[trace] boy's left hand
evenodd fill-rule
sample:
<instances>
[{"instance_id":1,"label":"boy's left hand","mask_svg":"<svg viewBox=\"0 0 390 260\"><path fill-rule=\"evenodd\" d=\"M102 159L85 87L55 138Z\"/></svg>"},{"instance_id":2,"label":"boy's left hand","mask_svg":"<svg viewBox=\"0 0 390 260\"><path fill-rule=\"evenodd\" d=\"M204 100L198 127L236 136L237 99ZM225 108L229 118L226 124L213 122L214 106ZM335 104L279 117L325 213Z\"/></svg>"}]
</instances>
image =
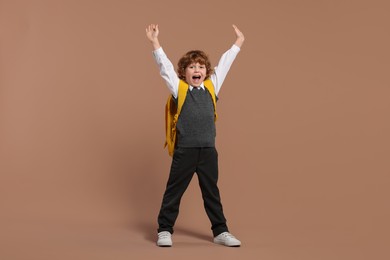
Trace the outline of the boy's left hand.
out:
<instances>
[{"instance_id":1,"label":"boy's left hand","mask_svg":"<svg viewBox=\"0 0 390 260\"><path fill-rule=\"evenodd\" d=\"M237 26L233 24L233 27L235 31L237 39L236 38L235 45L236 45L241 48L242 45L245 39L244 35L243 34L238 28Z\"/></svg>"}]
</instances>

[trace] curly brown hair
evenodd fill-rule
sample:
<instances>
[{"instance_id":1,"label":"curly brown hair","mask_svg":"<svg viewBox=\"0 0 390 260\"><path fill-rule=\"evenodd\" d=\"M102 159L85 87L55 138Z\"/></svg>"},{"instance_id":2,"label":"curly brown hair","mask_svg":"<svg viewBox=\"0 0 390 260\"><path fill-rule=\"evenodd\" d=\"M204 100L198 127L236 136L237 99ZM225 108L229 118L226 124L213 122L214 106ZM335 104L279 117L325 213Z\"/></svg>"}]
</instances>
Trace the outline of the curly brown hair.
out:
<instances>
[{"instance_id":1,"label":"curly brown hair","mask_svg":"<svg viewBox=\"0 0 390 260\"><path fill-rule=\"evenodd\" d=\"M177 71L178 73L178 77L183 80L185 80L185 71L188 66L193 63L198 63L206 66L206 75L205 79L208 79L213 72L213 69L210 62L207 54L202 51L198 50L192 50L188 52L178 61L178 67Z\"/></svg>"}]
</instances>

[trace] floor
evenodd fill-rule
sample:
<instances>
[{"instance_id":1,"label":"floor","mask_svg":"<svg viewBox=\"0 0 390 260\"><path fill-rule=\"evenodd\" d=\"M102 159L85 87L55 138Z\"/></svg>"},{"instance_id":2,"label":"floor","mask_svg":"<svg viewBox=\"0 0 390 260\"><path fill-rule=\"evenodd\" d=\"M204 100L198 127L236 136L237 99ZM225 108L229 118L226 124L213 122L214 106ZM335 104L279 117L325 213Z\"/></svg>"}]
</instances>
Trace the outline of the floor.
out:
<instances>
[{"instance_id":1,"label":"floor","mask_svg":"<svg viewBox=\"0 0 390 260\"><path fill-rule=\"evenodd\" d=\"M369 259L382 260L389 259L390 255L384 244L372 242L363 238L346 240L345 236L341 238L334 234L334 239L321 239L321 234L316 234L307 230L303 232L294 234L293 229L282 231L267 230L252 232L244 229L236 234L243 244L240 248L230 248L214 244L207 230L200 232L189 226L178 225L173 236L174 247L168 248L160 248L155 245L154 225L145 223L136 226L132 224L127 226L123 224L92 223L78 220L57 221L14 221L2 227L0 259L15 260L46 260L79 259L88 260L113 259L117 260L126 259L212 259L265 259L280 260L284 259L295 260L350 260ZM322 235L328 237L333 235L328 232L326 235L322 230Z\"/></svg>"}]
</instances>

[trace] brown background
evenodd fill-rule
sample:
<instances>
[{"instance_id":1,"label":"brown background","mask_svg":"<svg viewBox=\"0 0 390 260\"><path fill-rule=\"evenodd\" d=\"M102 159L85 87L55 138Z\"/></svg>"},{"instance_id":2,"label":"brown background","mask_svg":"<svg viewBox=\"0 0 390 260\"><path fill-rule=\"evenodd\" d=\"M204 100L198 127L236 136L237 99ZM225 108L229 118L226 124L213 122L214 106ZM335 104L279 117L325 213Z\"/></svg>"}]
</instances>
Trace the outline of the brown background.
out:
<instances>
[{"instance_id":1,"label":"brown background","mask_svg":"<svg viewBox=\"0 0 390 260\"><path fill-rule=\"evenodd\" d=\"M182 259L203 258L242 259L389 259L390 225L389 187L390 159L390 88L390 5L388 1L258 1L252 0L146 1L140 0L4 1L0 2L1 45L0 70L0 259L7 259ZM203 208L196 176L183 199L172 249L162 249L155 246L156 219L170 166L170 158L162 148L164 140L164 107L168 92L152 57L152 48L145 36L145 27L150 23L160 23L160 41L174 64L188 49L202 49L208 52L214 65L235 40L231 23L236 23L246 36L246 41L226 80L220 95L217 145L220 157L220 186L224 208L231 230L244 243L240 249L232 249L212 244L209 223Z\"/></svg>"}]
</instances>

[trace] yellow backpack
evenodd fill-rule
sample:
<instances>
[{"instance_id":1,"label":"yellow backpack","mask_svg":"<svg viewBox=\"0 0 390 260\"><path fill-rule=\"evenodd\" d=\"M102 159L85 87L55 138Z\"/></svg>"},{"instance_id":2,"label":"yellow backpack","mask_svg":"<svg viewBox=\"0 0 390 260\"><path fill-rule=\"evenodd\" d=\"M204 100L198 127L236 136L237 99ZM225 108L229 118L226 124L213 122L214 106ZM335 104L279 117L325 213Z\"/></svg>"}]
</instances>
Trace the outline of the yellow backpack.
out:
<instances>
[{"instance_id":1,"label":"yellow backpack","mask_svg":"<svg viewBox=\"0 0 390 260\"><path fill-rule=\"evenodd\" d=\"M173 156L176 140L176 125L183 105L186 98L187 93L189 86L187 83L180 79L178 91L177 106L172 95L169 96L166 104L165 111L166 140L164 148L168 146L168 152L170 156ZM216 99L214 87L210 79L204 80L204 85L211 95L214 107L214 121L218 120L217 119L216 106Z\"/></svg>"}]
</instances>

